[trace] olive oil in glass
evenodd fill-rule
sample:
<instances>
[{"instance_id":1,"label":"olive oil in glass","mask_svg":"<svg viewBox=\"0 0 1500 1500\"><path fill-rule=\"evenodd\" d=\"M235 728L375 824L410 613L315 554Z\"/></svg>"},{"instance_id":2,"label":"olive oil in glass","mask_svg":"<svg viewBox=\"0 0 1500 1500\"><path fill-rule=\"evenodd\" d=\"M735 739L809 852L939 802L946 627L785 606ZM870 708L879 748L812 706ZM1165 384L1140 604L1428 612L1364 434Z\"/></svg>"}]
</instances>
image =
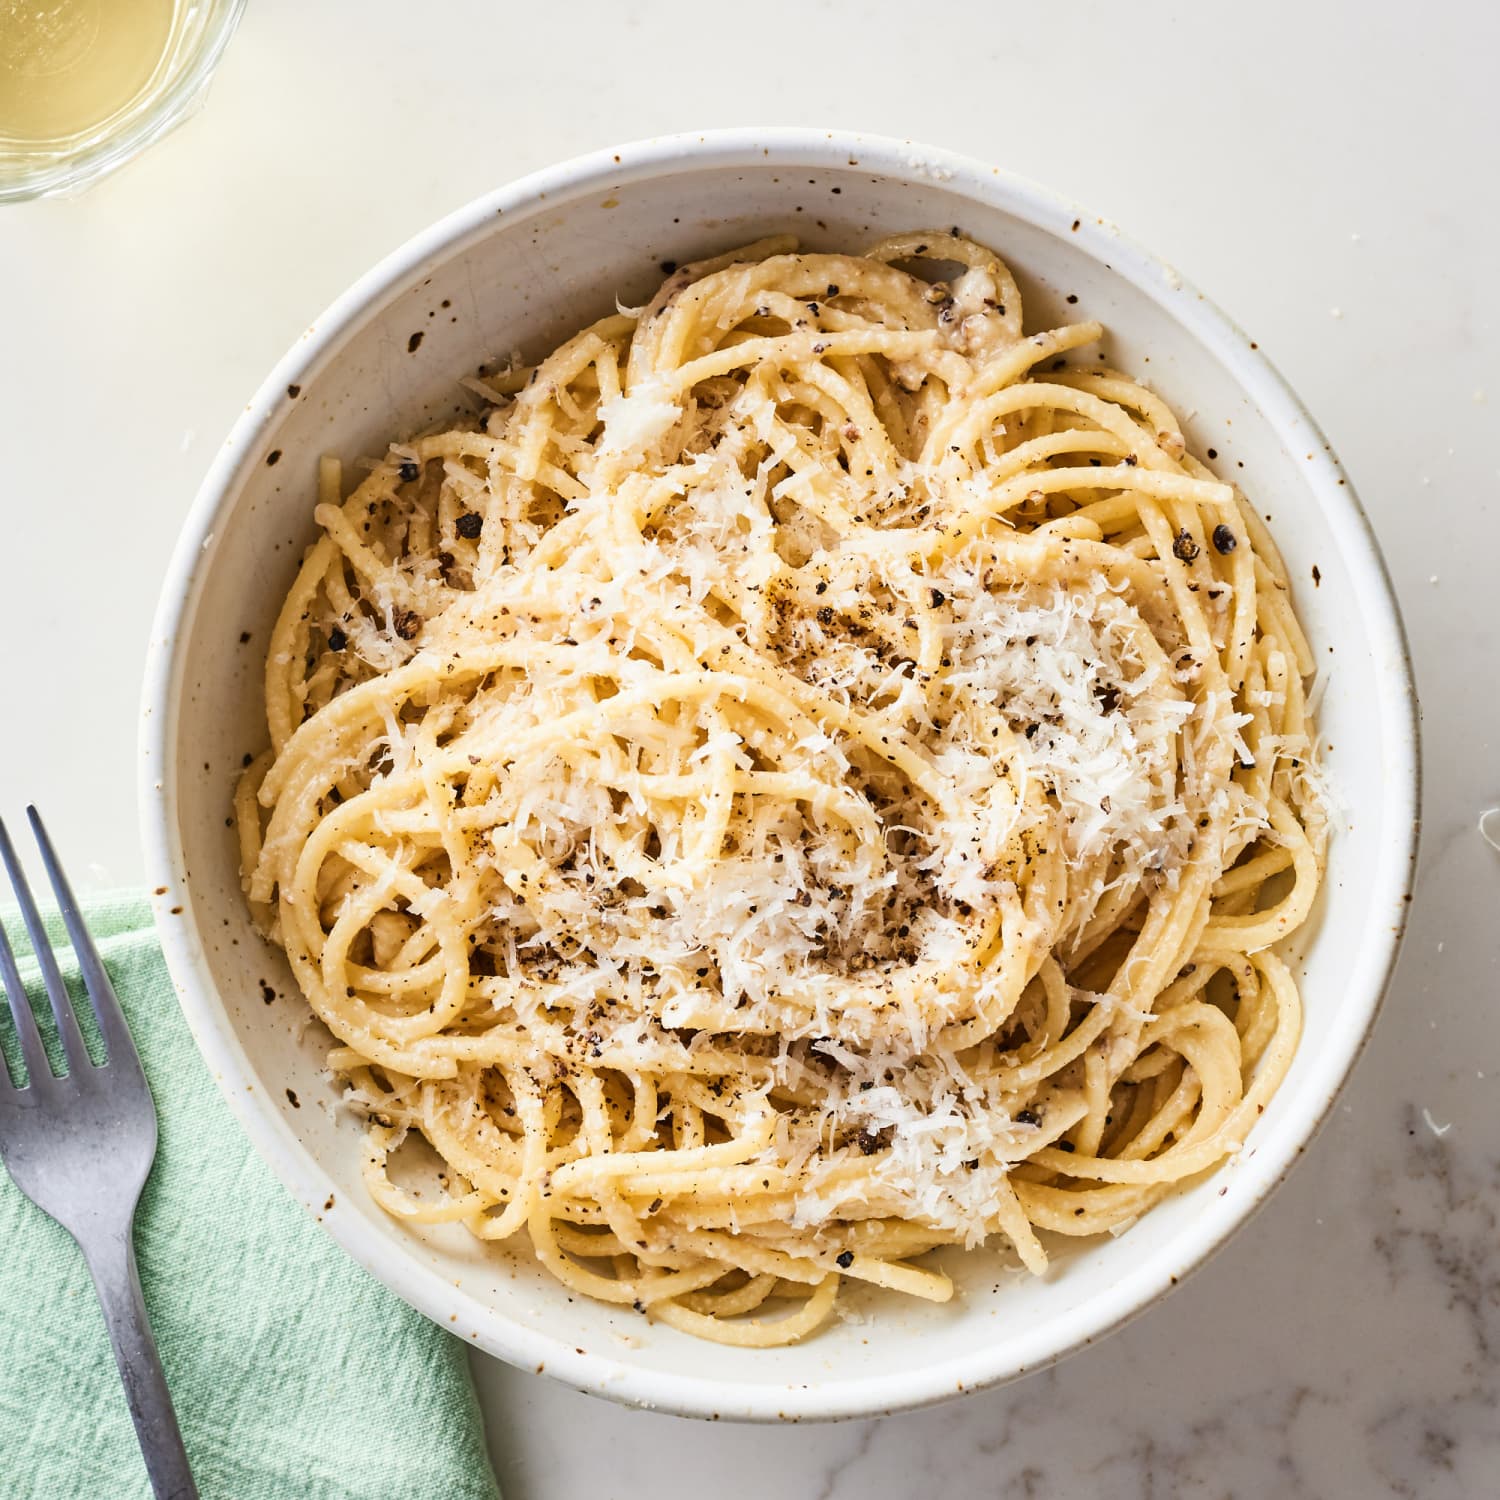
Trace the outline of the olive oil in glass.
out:
<instances>
[{"instance_id":1,"label":"olive oil in glass","mask_svg":"<svg viewBox=\"0 0 1500 1500\"><path fill-rule=\"evenodd\" d=\"M168 50L179 0L0 0L0 142L37 144L62 141L92 132L128 110L151 86Z\"/></svg>"},{"instance_id":2,"label":"olive oil in glass","mask_svg":"<svg viewBox=\"0 0 1500 1500\"><path fill-rule=\"evenodd\" d=\"M203 98L210 75L242 11L244 0L0 0L0 202L76 190L133 157L184 118Z\"/></svg>"}]
</instances>

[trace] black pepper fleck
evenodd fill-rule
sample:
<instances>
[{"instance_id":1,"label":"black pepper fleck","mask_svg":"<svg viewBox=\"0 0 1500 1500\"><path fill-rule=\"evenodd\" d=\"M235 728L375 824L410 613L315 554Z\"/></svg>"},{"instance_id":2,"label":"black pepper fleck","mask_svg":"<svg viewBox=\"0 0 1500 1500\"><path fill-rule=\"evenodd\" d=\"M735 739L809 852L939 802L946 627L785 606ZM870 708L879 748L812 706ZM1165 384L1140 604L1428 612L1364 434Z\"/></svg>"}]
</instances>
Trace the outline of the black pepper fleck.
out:
<instances>
[{"instance_id":1,"label":"black pepper fleck","mask_svg":"<svg viewBox=\"0 0 1500 1500\"><path fill-rule=\"evenodd\" d=\"M1237 545L1237 537L1228 525L1221 523L1216 525L1212 534L1212 542L1217 552L1226 555L1234 550Z\"/></svg>"}]
</instances>

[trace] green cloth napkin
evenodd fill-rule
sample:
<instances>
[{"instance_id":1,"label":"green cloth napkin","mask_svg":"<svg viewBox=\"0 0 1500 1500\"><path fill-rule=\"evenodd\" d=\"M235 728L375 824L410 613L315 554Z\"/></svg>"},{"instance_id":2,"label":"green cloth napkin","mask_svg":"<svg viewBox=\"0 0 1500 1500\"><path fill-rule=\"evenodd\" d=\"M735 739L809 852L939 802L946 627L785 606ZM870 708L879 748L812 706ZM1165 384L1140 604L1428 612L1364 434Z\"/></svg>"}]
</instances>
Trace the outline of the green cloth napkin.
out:
<instances>
[{"instance_id":1,"label":"green cloth napkin","mask_svg":"<svg viewBox=\"0 0 1500 1500\"><path fill-rule=\"evenodd\" d=\"M125 894L92 902L84 912L124 1006L155 1097L161 1132L156 1160L136 1217L135 1241L145 1297L187 1450L205 1500L497 1500L463 1345L396 1299L352 1261L285 1192L245 1139L208 1075L178 1008L144 898ZM0 1492L14 1500L148 1500L151 1494L88 1273L70 1236L22 1196L0 1170ZM6 921L39 1016L47 1011L29 950L11 911ZM62 943L61 923L53 917L48 926ZM63 966L81 999L75 968Z\"/></svg>"}]
</instances>

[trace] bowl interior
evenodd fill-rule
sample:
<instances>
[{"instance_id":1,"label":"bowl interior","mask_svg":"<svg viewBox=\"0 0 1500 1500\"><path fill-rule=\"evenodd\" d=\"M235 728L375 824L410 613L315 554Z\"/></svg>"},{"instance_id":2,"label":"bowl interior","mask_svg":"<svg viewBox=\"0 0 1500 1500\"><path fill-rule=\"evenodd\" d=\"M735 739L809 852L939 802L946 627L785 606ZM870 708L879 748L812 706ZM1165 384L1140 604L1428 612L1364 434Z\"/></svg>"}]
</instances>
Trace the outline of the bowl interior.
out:
<instances>
[{"instance_id":1,"label":"bowl interior","mask_svg":"<svg viewBox=\"0 0 1500 1500\"><path fill-rule=\"evenodd\" d=\"M361 1261L431 1316L504 1358L546 1369L582 1387L675 1410L728 1416L839 1415L914 1404L1030 1369L1135 1312L1221 1240L1274 1185L1322 1117L1368 1029L1397 939L1411 851L1414 778L1409 689L1394 606L1359 512L1321 438L1248 343L1189 287L1107 227L997 173L891 144L807 134L767 145L763 137L637 148L562 171L472 207L393 257L310 329L248 410L207 483L169 583L148 691L146 818L170 958L195 1032L243 1122L287 1183ZM1344 814L1303 972L1307 1028L1292 1071L1237 1162L1159 1206L1121 1237L1066 1253L1044 1280L1023 1279L998 1249L947 1257L963 1295L941 1308L877 1294L851 1300L849 1315L804 1345L761 1353L702 1344L633 1314L570 1299L521 1251L481 1247L462 1230L413 1234L372 1206L360 1185L358 1131L321 1070L326 1034L312 1024L281 957L253 933L242 899L228 805L243 756L265 745L260 676L269 629L312 530L316 458L330 452L351 464L462 405L457 378L516 348L534 357L590 319L648 296L672 262L787 229L812 248L856 248L894 229L954 225L996 248L1020 278L1030 331L1083 315L1107 323L1109 362L1140 374L1183 415L1194 449L1254 498L1287 558L1299 609L1327 678L1320 719L1330 783Z\"/></svg>"}]
</instances>

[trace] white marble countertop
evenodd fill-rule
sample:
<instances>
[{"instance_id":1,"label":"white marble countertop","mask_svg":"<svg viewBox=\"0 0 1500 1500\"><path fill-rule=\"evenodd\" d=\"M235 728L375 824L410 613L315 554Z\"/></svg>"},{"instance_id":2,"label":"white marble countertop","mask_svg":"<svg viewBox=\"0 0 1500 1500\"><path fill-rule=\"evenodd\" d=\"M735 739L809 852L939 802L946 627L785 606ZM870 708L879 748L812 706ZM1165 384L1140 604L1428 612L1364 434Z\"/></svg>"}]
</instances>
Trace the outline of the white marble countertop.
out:
<instances>
[{"instance_id":1,"label":"white marble countertop","mask_svg":"<svg viewBox=\"0 0 1500 1500\"><path fill-rule=\"evenodd\" d=\"M828 123L927 141L993 160L1078 198L1178 265L1254 333L1325 425L1375 521L1407 618L1424 708L1427 779L1423 868L1406 949L1375 1038L1317 1147L1261 1215L1171 1299L1101 1346L1017 1385L911 1416L831 1427L735 1429L622 1410L480 1358L475 1364L507 1500L594 1496L893 1500L897 1497L1472 1497L1500 1493L1500 858L1474 832L1479 812L1500 801L1500 461L1493 434L1500 403L1500 210L1491 161L1500 123L1491 76L1500 23L1491 7L1265 0L1256 6L952 3L942 7L784 0L720 8L580 0L567 7L253 0L205 111L153 152L81 199L0 210L1 664L30 738L0 735L0 813L33 798L47 808L62 847L96 886L141 879L134 810L136 695L150 612L176 529L211 453L264 372L317 311L378 257L440 214L506 179L589 148L675 129L735 124Z\"/></svg>"}]
</instances>

